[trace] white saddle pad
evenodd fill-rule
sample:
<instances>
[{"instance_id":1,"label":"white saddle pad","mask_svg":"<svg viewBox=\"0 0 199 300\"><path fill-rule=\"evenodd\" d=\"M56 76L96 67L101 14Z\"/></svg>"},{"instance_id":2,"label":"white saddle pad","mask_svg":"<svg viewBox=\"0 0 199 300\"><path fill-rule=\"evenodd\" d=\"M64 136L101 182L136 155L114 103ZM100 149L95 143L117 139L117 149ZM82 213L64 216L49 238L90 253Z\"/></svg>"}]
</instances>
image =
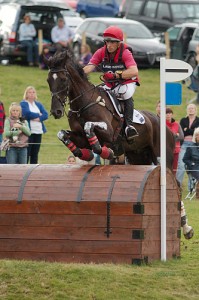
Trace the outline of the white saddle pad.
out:
<instances>
[{"instance_id":1,"label":"white saddle pad","mask_svg":"<svg viewBox=\"0 0 199 300\"><path fill-rule=\"evenodd\" d=\"M145 123L145 119L144 117L138 110L134 109L133 120L134 123L143 124ZM117 106L116 105L114 100L111 94L107 91L107 93L108 93L114 107L117 113L120 117L123 117L123 114L121 114Z\"/></svg>"}]
</instances>

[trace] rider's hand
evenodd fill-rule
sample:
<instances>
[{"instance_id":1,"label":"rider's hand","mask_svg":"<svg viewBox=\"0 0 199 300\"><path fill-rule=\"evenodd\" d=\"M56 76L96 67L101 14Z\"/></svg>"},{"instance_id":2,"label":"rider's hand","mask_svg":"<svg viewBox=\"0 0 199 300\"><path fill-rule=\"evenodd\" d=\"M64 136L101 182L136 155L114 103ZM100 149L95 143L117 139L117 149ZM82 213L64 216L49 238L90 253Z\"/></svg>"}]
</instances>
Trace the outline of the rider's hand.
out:
<instances>
[{"instance_id":1,"label":"rider's hand","mask_svg":"<svg viewBox=\"0 0 199 300\"><path fill-rule=\"evenodd\" d=\"M114 73L106 72L105 74L104 72L103 79L106 81L108 81L116 79L116 75Z\"/></svg>"}]
</instances>

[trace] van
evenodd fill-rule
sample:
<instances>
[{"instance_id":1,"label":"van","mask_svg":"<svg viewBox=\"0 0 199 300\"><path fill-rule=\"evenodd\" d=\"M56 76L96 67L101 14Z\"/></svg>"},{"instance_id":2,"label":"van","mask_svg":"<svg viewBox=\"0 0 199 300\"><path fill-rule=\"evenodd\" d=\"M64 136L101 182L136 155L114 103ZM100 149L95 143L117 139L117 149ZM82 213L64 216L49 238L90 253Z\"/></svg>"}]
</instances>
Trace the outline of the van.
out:
<instances>
[{"instance_id":1,"label":"van","mask_svg":"<svg viewBox=\"0 0 199 300\"><path fill-rule=\"evenodd\" d=\"M79 0L77 4L77 8L76 11L81 15L79 16L83 18L92 17L114 17L118 16L122 0Z\"/></svg>"},{"instance_id":2,"label":"van","mask_svg":"<svg viewBox=\"0 0 199 300\"><path fill-rule=\"evenodd\" d=\"M23 22L23 18L25 14L29 14L37 32L36 43L39 43L38 38L38 33L42 31L43 41L43 46L46 45L50 46L52 42L51 39L51 30L57 23L58 18L63 17L70 28L70 20L75 21L76 17L79 24L83 20L76 16L76 12L72 8L68 8L65 6L61 6L57 4L57 6L51 6L49 1L45 4L46 3L39 4L39 1L37 1L38 5L34 4L23 4L23 5L16 3L2 4L0 7L0 61L6 61L11 63L15 61L21 61L26 62L26 52L19 42L19 33L18 33L20 24Z\"/></svg>"},{"instance_id":3,"label":"van","mask_svg":"<svg viewBox=\"0 0 199 300\"><path fill-rule=\"evenodd\" d=\"M166 31L170 27L176 24L187 22L199 22L199 0L132 0L126 0L122 9L122 16L128 19L136 20L142 23L150 29L154 33L161 33Z\"/></svg>"}]
</instances>

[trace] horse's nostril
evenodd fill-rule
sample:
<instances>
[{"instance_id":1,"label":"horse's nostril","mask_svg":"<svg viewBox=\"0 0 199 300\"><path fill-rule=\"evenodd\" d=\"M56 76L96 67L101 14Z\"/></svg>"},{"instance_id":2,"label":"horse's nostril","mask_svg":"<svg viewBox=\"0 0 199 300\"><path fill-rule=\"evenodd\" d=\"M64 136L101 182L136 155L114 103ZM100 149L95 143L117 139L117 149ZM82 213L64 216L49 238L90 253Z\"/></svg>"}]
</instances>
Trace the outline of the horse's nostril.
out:
<instances>
[{"instance_id":1,"label":"horse's nostril","mask_svg":"<svg viewBox=\"0 0 199 300\"><path fill-rule=\"evenodd\" d=\"M57 111L57 115L62 116L62 112L63 111L59 110Z\"/></svg>"}]
</instances>

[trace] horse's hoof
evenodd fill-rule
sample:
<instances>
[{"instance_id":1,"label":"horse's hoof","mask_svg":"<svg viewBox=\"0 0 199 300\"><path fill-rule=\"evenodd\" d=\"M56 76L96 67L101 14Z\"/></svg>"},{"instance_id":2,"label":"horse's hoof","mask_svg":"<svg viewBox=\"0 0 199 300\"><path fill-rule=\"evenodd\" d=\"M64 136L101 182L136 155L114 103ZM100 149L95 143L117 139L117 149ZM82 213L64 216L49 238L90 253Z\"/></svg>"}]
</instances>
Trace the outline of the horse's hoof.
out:
<instances>
[{"instance_id":1,"label":"horse's hoof","mask_svg":"<svg viewBox=\"0 0 199 300\"><path fill-rule=\"evenodd\" d=\"M63 142L65 142L69 137L68 138L69 132L70 131L60 130L57 134L58 139Z\"/></svg>"},{"instance_id":2,"label":"horse's hoof","mask_svg":"<svg viewBox=\"0 0 199 300\"><path fill-rule=\"evenodd\" d=\"M110 148L108 148L109 152L109 155L108 160L112 160L114 157L114 151Z\"/></svg>"},{"instance_id":3,"label":"horse's hoof","mask_svg":"<svg viewBox=\"0 0 199 300\"><path fill-rule=\"evenodd\" d=\"M58 139L63 142L64 142L64 138L65 134L63 130L62 130L58 132L57 135Z\"/></svg>"},{"instance_id":4,"label":"horse's hoof","mask_svg":"<svg viewBox=\"0 0 199 300\"><path fill-rule=\"evenodd\" d=\"M189 231L185 233L184 234L185 239L191 239L193 237L194 233L194 231L192 227L190 225L189 227Z\"/></svg>"}]
</instances>

